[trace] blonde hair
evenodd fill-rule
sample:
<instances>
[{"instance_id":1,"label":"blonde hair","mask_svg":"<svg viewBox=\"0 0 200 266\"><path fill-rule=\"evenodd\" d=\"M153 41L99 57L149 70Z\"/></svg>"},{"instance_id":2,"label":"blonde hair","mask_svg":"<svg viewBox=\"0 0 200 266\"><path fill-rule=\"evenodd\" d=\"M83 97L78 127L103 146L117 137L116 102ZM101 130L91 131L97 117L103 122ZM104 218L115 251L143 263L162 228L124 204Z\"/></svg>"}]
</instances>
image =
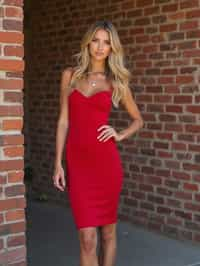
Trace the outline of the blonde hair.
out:
<instances>
[{"instance_id":1,"label":"blonde hair","mask_svg":"<svg viewBox=\"0 0 200 266\"><path fill-rule=\"evenodd\" d=\"M76 81L81 79L88 72L90 60L89 47L88 47L97 30L102 29L106 30L109 34L111 46L111 51L109 55L106 59L106 71L111 79L113 90L112 97L112 101L115 107L119 107L119 102L121 98L125 95L128 88L131 74L125 66L124 63L124 52L116 29L110 21L106 21L98 21L91 25L83 37L81 44L81 51L74 55L77 59L77 66L74 71L72 75L71 81L69 85L71 88Z\"/></svg>"}]
</instances>

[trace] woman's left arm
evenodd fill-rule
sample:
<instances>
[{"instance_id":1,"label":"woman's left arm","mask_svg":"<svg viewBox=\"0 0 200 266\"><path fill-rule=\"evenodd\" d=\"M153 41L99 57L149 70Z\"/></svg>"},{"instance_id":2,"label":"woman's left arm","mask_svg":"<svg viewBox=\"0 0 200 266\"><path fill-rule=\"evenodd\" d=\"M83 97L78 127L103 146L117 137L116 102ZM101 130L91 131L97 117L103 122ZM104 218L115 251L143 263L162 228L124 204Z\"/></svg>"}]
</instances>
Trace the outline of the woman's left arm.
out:
<instances>
[{"instance_id":1,"label":"woman's left arm","mask_svg":"<svg viewBox=\"0 0 200 266\"><path fill-rule=\"evenodd\" d=\"M133 119L133 121L128 128L124 129L118 133L116 132L114 128L109 125L104 125L99 128L98 127L98 131L102 130L98 137L96 138L100 141L106 141L113 136L116 141L120 141L126 138L127 138L143 127L144 123L142 117L136 104L133 98L130 88L129 87L126 94L121 101L127 111L132 119Z\"/></svg>"},{"instance_id":2,"label":"woman's left arm","mask_svg":"<svg viewBox=\"0 0 200 266\"><path fill-rule=\"evenodd\" d=\"M141 128L142 128L144 124L143 119L137 106L133 98L130 88L128 88L126 95L123 97L122 102L122 103L132 119L133 119L133 121L128 128L127 128L123 130L118 133L118 141L120 141L126 138L127 138L133 134Z\"/></svg>"}]
</instances>

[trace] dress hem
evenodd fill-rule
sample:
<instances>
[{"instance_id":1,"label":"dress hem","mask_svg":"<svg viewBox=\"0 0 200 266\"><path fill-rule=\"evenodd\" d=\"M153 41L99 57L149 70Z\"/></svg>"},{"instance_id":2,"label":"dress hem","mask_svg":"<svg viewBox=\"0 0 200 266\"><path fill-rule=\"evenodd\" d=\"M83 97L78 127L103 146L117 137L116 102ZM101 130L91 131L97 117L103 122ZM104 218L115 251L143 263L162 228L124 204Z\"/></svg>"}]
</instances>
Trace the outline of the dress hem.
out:
<instances>
[{"instance_id":1,"label":"dress hem","mask_svg":"<svg viewBox=\"0 0 200 266\"><path fill-rule=\"evenodd\" d=\"M114 219L116 220L109 221L111 220L100 223L90 223L92 224L84 225L76 226L77 230L79 230L83 228L92 227L97 227L101 226L106 225L117 223L118 219Z\"/></svg>"}]
</instances>

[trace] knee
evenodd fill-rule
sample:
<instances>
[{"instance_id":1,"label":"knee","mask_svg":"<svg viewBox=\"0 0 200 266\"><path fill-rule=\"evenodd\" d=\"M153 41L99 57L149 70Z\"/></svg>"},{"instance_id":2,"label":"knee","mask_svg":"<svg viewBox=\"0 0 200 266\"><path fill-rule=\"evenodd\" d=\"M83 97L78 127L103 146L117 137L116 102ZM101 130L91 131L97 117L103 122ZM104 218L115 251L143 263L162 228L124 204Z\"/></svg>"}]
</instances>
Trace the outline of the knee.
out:
<instances>
[{"instance_id":1,"label":"knee","mask_svg":"<svg viewBox=\"0 0 200 266\"><path fill-rule=\"evenodd\" d=\"M93 254L95 251L96 253L97 241L95 233L85 233L80 236L80 243L81 251L88 254Z\"/></svg>"},{"instance_id":2,"label":"knee","mask_svg":"<svg viewBox=\"0 0 200 266\"><path fill-rule=\"evenodd\" d=\"M103 232L102 235L102 239L103 243L106 243L104 244L112 242L116 240L116 235L115 231L111 230L112 231Z\"/></svg>"}]
</instances>

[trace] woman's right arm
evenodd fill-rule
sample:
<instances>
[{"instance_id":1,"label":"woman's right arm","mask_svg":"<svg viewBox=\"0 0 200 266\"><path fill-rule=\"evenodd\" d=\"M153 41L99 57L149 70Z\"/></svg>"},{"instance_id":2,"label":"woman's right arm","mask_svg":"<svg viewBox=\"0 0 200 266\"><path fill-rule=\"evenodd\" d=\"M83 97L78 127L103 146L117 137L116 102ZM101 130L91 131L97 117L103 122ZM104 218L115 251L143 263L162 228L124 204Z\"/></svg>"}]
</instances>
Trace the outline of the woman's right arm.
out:
<instances>
[{"instance_id":1,"label":"woman's right arm","mask_svg":"<svg viewBox=\"0 0 200 266\"><path fill-rule=\"evenodd\" d=\"M60 101L59 99L60 105L60 109L59 116L57 124L56 137L56 148L55 163L55 167L54 178L53 176L55 186L62 190L65 185L64 173L62 167L62 157L64 146L65 141L68 129L68 123L69 125L68 116L68 97L69 91L68 86L70 82L72 74L72 68L68 68L62 72L60 87ZM59 179L60 179L62 186L62 188L59 183Z\"/></svg>"}]
</instances>

